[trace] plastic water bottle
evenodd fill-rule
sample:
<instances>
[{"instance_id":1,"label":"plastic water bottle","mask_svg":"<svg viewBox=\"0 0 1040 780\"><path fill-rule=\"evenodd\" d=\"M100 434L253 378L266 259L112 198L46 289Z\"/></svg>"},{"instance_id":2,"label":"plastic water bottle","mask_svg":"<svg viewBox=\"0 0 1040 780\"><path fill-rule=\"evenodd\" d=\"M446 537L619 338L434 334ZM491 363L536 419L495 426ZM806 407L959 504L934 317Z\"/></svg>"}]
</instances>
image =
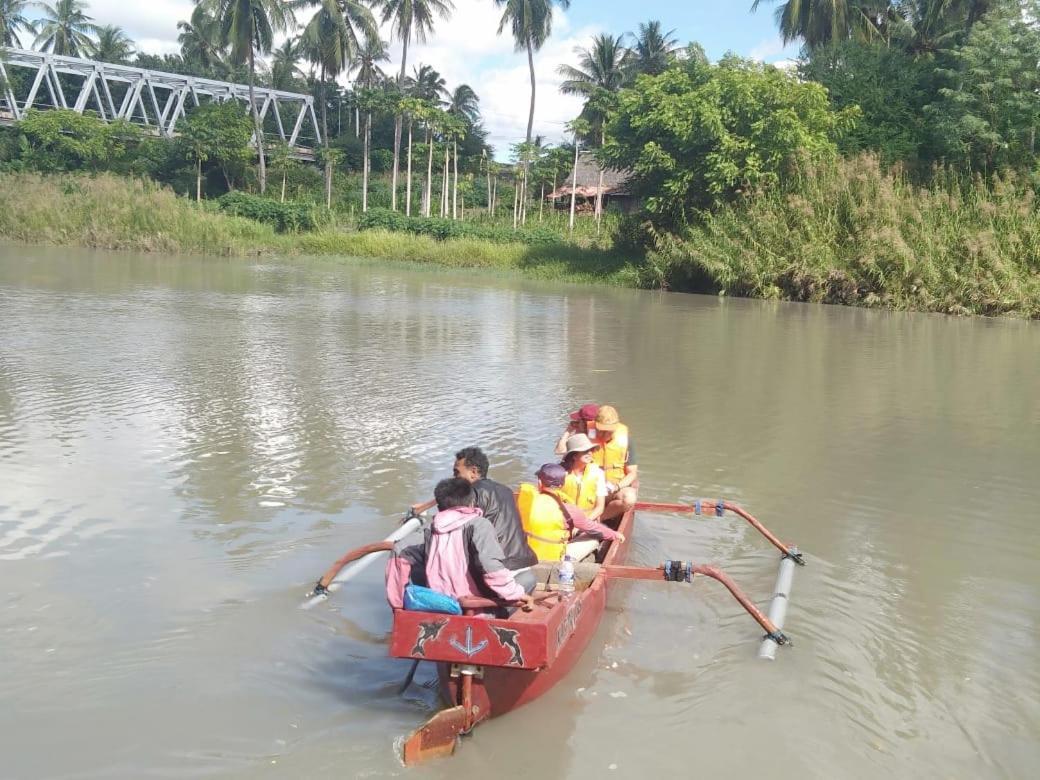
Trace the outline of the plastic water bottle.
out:
<instances>
[{"instance_id":1,"label":"plastic water bottle","mask_svg":"<svg viewBox=\"0 0 1040 780\"><path fill-rule=\"evenodd\" d=\"M575 580L574 561L569 555L565 555L560 564L558 573L559 587L559 592L566 598L575 592Z\"/></svg>"}]
</instances>

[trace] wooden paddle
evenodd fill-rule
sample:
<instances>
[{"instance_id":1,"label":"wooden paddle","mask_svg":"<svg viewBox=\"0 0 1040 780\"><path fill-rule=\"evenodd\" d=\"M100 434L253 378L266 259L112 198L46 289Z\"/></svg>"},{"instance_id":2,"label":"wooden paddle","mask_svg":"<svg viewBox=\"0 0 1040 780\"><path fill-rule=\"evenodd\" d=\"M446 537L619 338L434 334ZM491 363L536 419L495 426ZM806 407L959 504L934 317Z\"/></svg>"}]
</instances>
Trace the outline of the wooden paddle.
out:
<instances>
[{"instance_id":1,"label":"wooden paddle","mask_svg":"<svg viewBox=\"0 0 1040 780\"><path fill-rule=\"evenodd\" d=\"M725 511L729 511L743 518L758 531L772 544L783 553L785 557L789 557L799 565L805 566L805 562L801 553L782 542L759 521L740 506L720 499L696 499L693 504L654 502L636 502L635 509L642 511L657 511L691 513L699 515L704 514L713 514L718 517L722 517Z\"/></svg>"}]
</instances>

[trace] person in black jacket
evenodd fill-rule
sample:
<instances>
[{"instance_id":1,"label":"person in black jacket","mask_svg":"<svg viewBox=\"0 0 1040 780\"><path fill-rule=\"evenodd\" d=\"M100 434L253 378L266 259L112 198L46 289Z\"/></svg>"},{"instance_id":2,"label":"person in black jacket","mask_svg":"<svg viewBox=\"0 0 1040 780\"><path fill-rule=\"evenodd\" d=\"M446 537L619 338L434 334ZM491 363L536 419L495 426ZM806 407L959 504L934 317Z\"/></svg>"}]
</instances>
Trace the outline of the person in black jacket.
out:
<instances>
[{"instance_id":1,"label":"person in black jacket","mask_svg":"<svg viewBox=\"0 0 1040 780\"><path fill-rule=\"evenodd\" d=\"M466 447L456 453L453 474L472 483L476 496L476 504L494 527L505 556L502 563L514 573L529 593L535 582L534 574L525 570L537 563L537 557L528 544L512 490L507 486L487 478L489 462L484 452L478 447Z\"/></svg>"}]
</instances>

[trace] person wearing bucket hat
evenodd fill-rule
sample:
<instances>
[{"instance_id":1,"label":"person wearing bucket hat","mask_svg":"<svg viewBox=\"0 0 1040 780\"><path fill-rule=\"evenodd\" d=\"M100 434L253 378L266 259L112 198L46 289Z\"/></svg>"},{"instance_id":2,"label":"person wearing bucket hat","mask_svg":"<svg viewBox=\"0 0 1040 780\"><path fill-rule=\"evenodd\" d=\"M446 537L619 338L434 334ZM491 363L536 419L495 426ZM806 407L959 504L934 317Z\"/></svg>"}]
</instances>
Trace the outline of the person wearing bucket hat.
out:
<instances>
[{"instance_id":1,"label":"person wearing bucket hat","mask_svg":"<svg viewBox=\"0 0 1040 780\"><path fill-rule=\"evenodd\" d=\"M559 438L555 448L555 453L562 456L566 453L566 443L569 437L580 432L593 438L595 434L594 423L599 407L594 403L588 403L583 405L577 410L569 415L570 422Z\"/></svg>"},{"instance_id":2,"label":"person wearing bucket hat","mask_svg":"<svg viewBox=\"0 0 1040 780\"><path fill-rule=\"evenodd\" d=\"M624 541L625 537L607 526L589 519L583 511L567 501L562 491L567 475L566 469L556 463L546 463L539 468L535 475L537 479L537 492L523 516L524 526L529 542L541 561L558 561L566 554L573 554L572 549L575 545L583 547L583 552L575 555L579 559L598 548L599 539Z\"/></svg>"},{"instance_id":3,"label":"person wearing bucket hat","mask_svg":"<svg viewBox=\"0 0 1040 780\"><path fill-rule=\"evenodd\" d=\"M598 520L603 514L607 492L606 480L602 468L593 462L593 452L600 446L591 441L586 434L578 433L568 437L565 445L566 453L561 464L567 472L565 483L561 491L568 501L584 511L590 520Z\"/></svg>"},{"instance_id":4,"label":"person wearing bucket hat","mask_svg":"<svg viewBox=\"0 0 1040 780\"><path fill-rule=\"evenodd\" d=\"M616 408L609 405L600 405L594 423L599 447L593 451L593 461L603 469L607 485L606 505L601 519L605 520L621 516L635 505L637 499L638 481L638 468L634 449L628 427L621 422Z\"/></svg>"}]
</instances>

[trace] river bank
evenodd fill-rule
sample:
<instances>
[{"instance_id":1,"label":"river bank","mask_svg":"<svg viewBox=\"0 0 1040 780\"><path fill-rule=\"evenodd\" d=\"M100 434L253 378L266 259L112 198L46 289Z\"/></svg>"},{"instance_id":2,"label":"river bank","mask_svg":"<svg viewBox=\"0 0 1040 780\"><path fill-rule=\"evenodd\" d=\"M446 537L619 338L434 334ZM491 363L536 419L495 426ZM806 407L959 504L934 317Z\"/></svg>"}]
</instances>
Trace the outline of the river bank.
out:
<instances>
[{"instance_id":1,"label":"river bank","mask_svg":"<svg viewBox=\"0 0 1040 780\"><path fill-rule=\"evenodd\" d=\"M41 175L33 173L0 173L0 237L17 242L108 250L225 256L300 255L374 259L457 268L476 268L514 272L537 278L621 286L638 286L638 270L623 253L563 243L533 245L466 238L440 240L427 236L381 230L358 231L333 225L301 233L277 233L272 227L249 219L222 214L210 205L199 206L150 181L109 175Z\"/></svg>"},{"instance_id":2,"label":"river bank","mask_svg":"<svg viewBox=\"0 0 1040 780\"><path fill-rule=\"evenodd\" d=\"M761 195L702 218L677 237L659 233L651 251L608 249L560 240L536 244L467 237L445 238L381 229L357 230L353 224L330 224L308 231L281 234L268 224L220 212L214 202L194 203L153 182L110 175L0 173L0 238L25 243L127 251L226 256L318 256L348 260L354 258L454 268L484 269L558 281L953 314L1040 318L1040 226L1027 182L1002 180L994 188L961 186L954 180L920 189L866 157L802 174L787 191Z\"/></svg>"}]
</instances>

